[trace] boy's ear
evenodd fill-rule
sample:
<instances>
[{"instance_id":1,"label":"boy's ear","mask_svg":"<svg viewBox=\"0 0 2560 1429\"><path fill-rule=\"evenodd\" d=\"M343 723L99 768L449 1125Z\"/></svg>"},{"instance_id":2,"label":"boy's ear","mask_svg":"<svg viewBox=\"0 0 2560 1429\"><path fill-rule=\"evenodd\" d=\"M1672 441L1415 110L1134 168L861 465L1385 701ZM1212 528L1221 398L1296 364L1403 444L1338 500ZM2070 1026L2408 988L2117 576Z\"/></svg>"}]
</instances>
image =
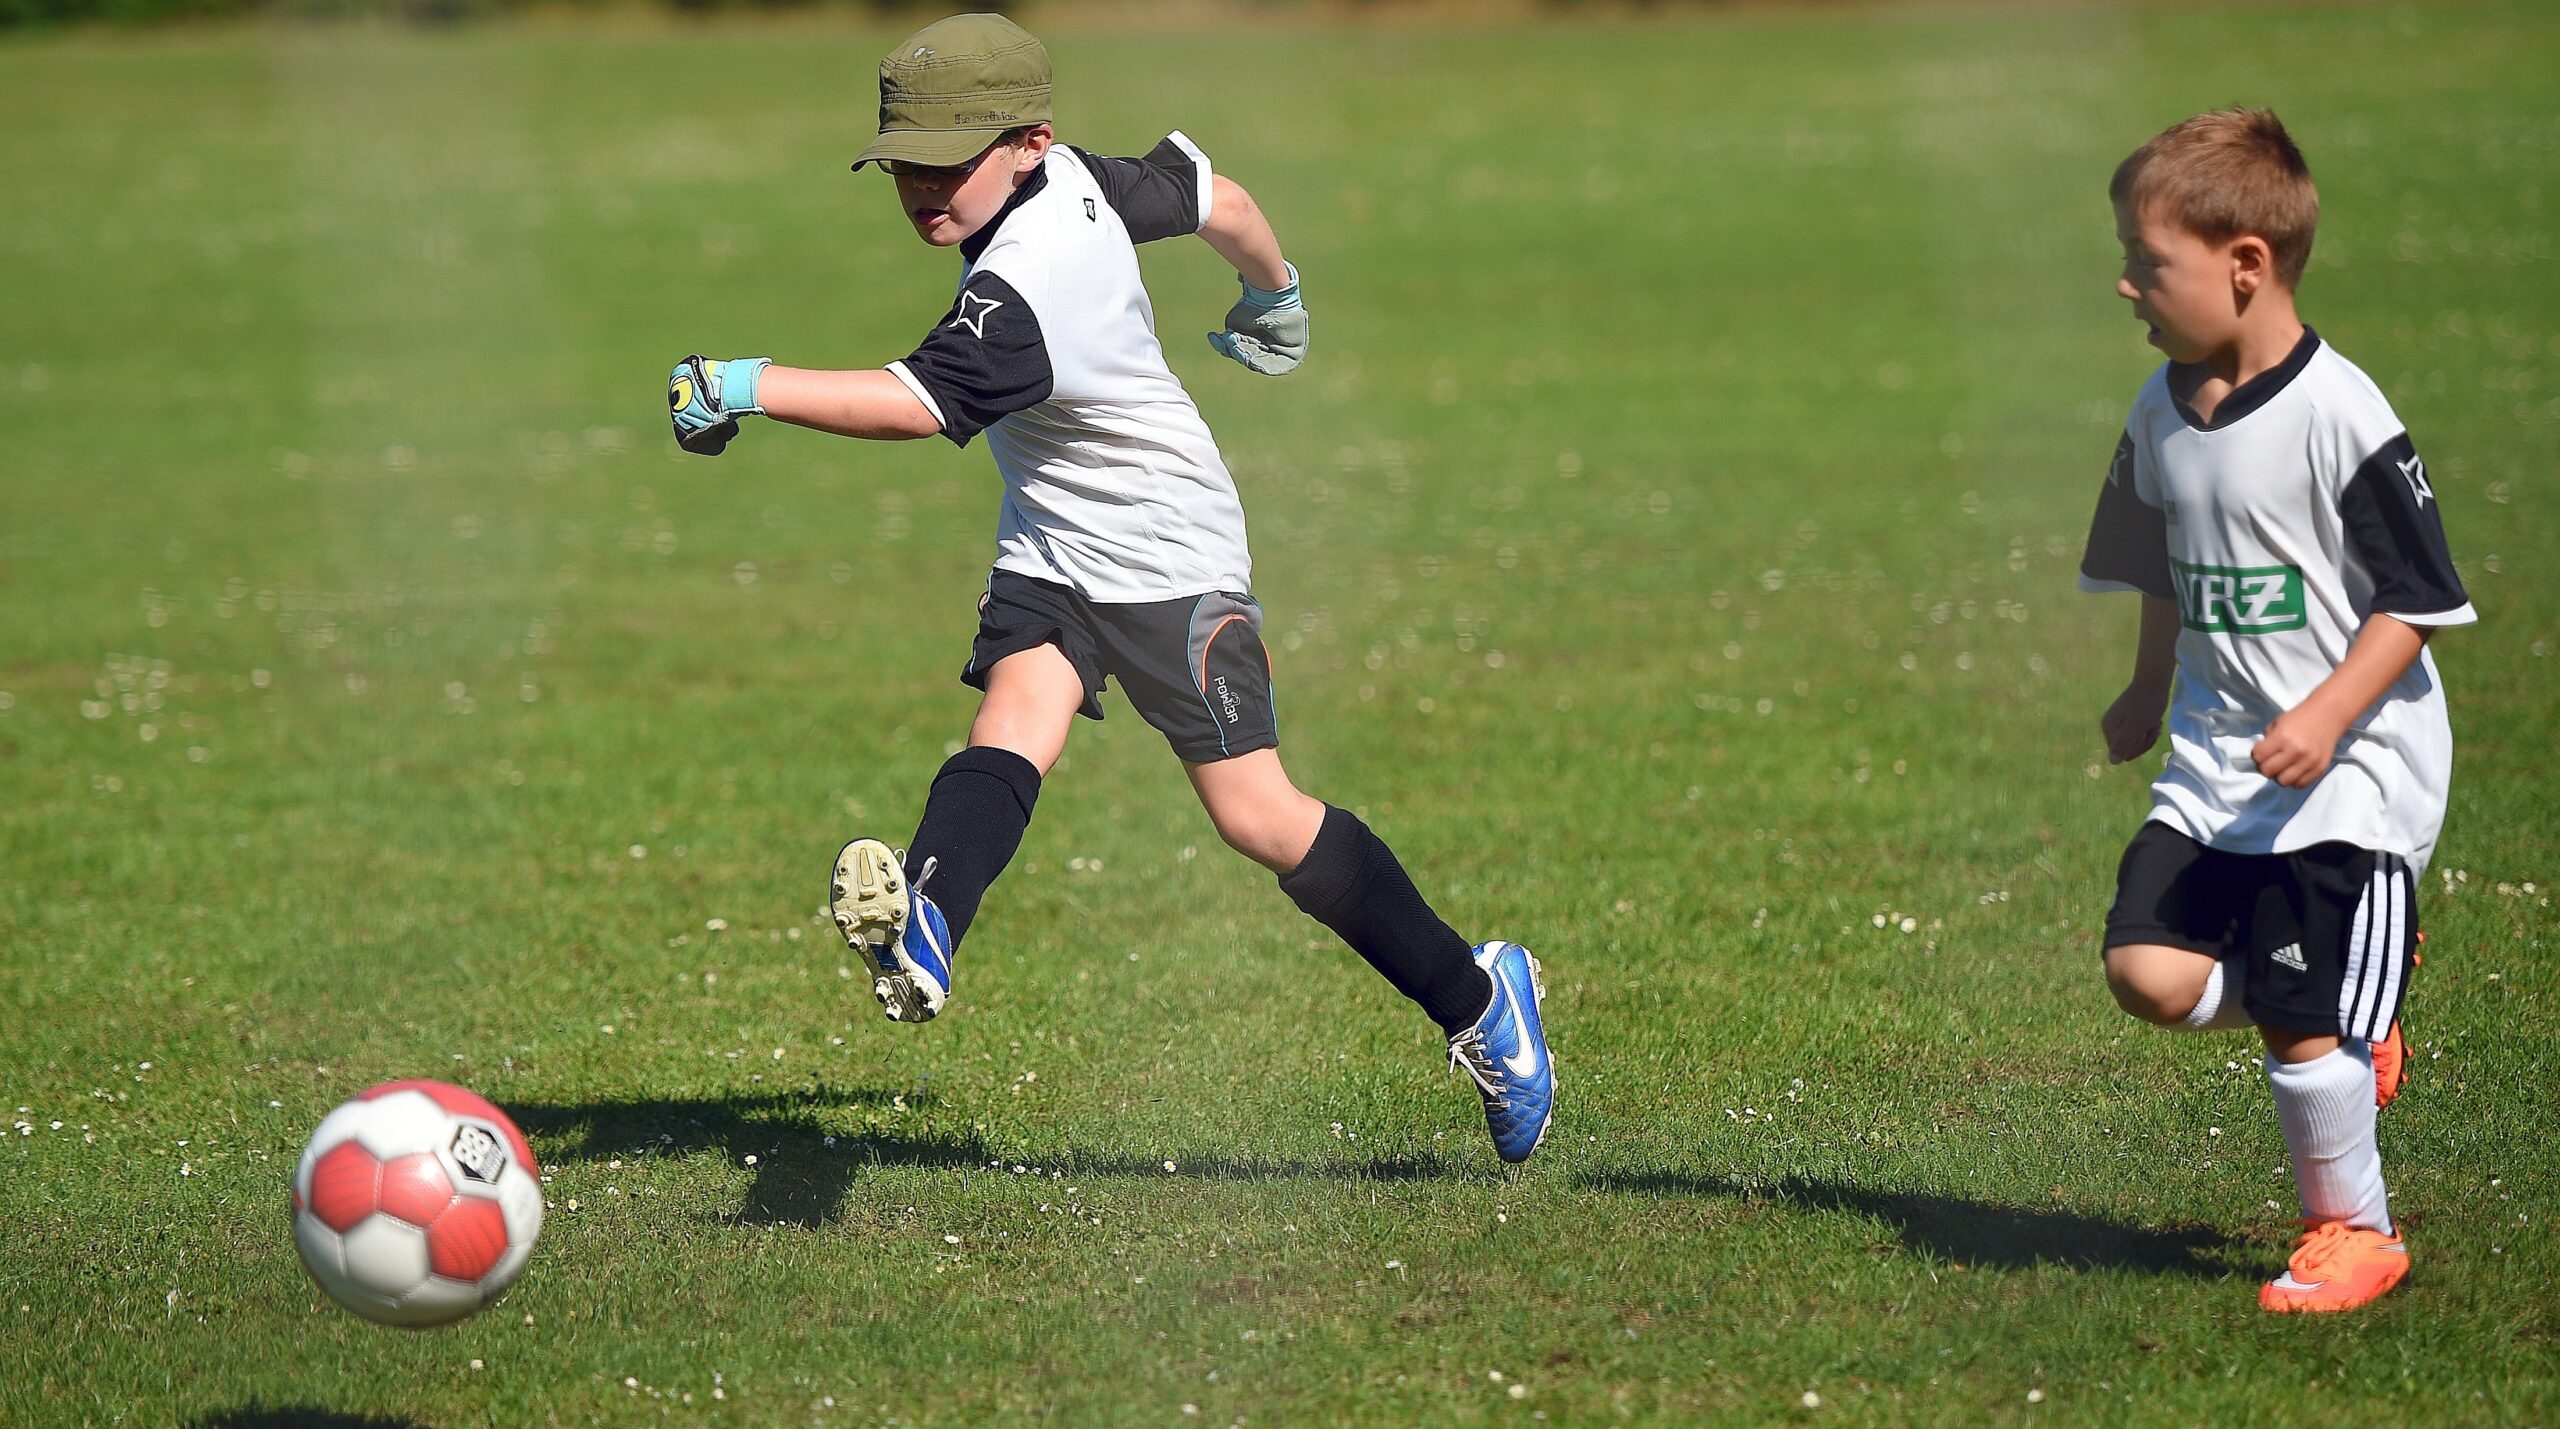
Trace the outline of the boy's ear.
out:
<instances>
[{"instance_id":1,"label":"boy's ear","mask_svg":"<svg viewBox=\"0 0 2560 1429\"><path fill-rule=\"evenodd\" d=\"M2245 297L2251 295L2273 280L2275 268L2271 245L2264 239L2255 235L2244 234L2232 242L2229 249L2232 266L2232 280L2235 291Z\"/></svg>"},{"instance_id":2,"label":"boy's ear","mask_svg":"<svg viewBox=\"0 0 2560 1429\"><path fill-rule=\"evenodd\" d=\"M1016 175L1025 174L1037 168L1054 142L1054 131L1051 125L1043 123L1031 127L1024 135L1017 151Z\"/></svg>"}]
</instances>

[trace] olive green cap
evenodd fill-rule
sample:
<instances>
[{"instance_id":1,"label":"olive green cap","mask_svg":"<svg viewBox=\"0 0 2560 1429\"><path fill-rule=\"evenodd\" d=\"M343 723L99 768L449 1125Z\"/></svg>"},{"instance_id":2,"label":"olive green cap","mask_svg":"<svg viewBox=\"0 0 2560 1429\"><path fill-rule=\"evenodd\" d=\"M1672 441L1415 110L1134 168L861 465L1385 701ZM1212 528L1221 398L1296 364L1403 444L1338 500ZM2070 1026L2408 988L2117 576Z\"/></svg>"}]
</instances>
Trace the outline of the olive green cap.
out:
<instances>
[{"instance_id":1,"label":"olive green cap","mask_svg":"<svg viewBox=\"0 0 2560 1429\"><path fill-rule=\"evenodd\" d=\"M890 159L935 166L960 165L977 155L1005 131L1051 120L1051 67L1043 43L1011 21L997 14L973 13L944 18L908 37L879 64L879 135L851 166L857 170L871 162Z\"/></svg>"}]
</instances>

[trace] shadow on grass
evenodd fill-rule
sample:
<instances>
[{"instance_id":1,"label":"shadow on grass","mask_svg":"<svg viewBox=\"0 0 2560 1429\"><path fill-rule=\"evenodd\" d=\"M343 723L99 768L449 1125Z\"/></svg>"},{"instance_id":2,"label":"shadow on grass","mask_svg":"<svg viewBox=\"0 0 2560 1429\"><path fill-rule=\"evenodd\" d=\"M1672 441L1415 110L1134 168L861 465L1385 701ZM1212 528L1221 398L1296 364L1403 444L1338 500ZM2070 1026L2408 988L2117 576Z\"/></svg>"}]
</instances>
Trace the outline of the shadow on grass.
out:
<instances>
[{"instance_id":1,"label":"shadow on grass","mask_svg":"<svg viewBox=\"0 0 2560 1429\"><path fill-rule=\"evenodd\" d=\"M803 1090L696 1098L648 1098L567 1105L509 1103L505 1109L550 1157L589 1161L640 1155L680 1156L713 1150L735 1165L756 1158L744 1204L727 1219L740 1224L820 1227L839 1217L861 1171L881 1166L996 1174L1009 1160L977 1134L898 1136L871 1129L831 1129L831 1112L842 1107L931 1106L931 1094L814 1087ZM1170 1173L1162 1160L1071 1151L1041 1157L1038 1169L1074 1178L1127 1178L1265 1181L1318 1177L1355 1181L1422 1181L1454 1174L1437 1154L1382 1157L1356 1163L1176 1156Z\"/></svg>"},{"instance_id":2,"label":"shadow on grass","mask_svg":"<svg viewBox=\"0 0 2560 1429\"><path fill-rule=\"evenodd\" d=\"M1600 1173L1579 1178L1593 1189L1635 1195L1691 1197L1781 1203L1821 1212L1843 1212L1888 1224L1908 1249L1956 1265L2020 1269L2046 1265L2221 1278L2233 1272L2223 1255L2237 1243L2221 1232L2199 1225L2154 1230L2070 1212L2044 1210L1923 1193L1868 1189L1816 1178L1789 1176L1773 1183L1730 1180L1687 1173Z\"/></svg>"},{"instance_id":3,"label":"shadow on grass","mask_svg":"<svg viewBox=\"0 0 2560 1429\"><path fill-rule=\"evenodd\" d=\"M253 1405L184 1421L188 1429L427 1429L412 1419L357 1414L302 1405L268 1407Z\"/></svg>"}]
</instances>

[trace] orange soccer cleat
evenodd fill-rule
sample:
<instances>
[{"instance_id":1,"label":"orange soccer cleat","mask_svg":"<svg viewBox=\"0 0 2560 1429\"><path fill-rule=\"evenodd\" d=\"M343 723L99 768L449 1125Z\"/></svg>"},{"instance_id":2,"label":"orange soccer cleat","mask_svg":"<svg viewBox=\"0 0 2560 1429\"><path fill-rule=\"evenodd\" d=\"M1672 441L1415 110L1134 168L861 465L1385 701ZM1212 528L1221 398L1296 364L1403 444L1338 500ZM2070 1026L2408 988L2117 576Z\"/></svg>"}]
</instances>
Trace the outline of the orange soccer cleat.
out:
<instances>
[{"instance_id":1,"label":"orange soccer cleat","mask_svg":"<svg viewBox=\"0 0 2560 1429\"><path fill-rule=\"evenodd\" d=\"M2406 1063L2406 1046L2400 1023L2394 1020L2384 1040L2370 1044L2375 1083L2375 1104L2378 1109L2388 1107L2396 1098L2409 1079Z\"/></svg>"},{"instance_id":2,"label":"orange soccer cleat","mask_svg":"<svg viewBox=\"0 0 2560 1429\"><path fill-rule=\"evenodd\" d=\"M2395 1018L2384 1039L2369 1045L2376 1082L2375 1105L2379 1108L2389 1107L2409 1081L2406 1045L2400 1022ZM2413 951L2411 961L2412 970L2423 964L2423 956ZM2415 940L2422 946L2426 940L2424 932L2419 932Z\"/></svg>"},{"instance_id":3,"label":"orange soccer cleat","mask_svg":"<svg viewBox=\"0 0 2560 1429\"><path fill-rule=\"evenodd\" d=\"M2261 1287L2258 1300L2263 1310L2279 1313L2336 1313L2362 1307L2397 1286L2408 1272L2410 1258L2399 1235L2351 1227L2342 1222L2307 1221L2283 1275Z\"/></svg>"}]
</instances>

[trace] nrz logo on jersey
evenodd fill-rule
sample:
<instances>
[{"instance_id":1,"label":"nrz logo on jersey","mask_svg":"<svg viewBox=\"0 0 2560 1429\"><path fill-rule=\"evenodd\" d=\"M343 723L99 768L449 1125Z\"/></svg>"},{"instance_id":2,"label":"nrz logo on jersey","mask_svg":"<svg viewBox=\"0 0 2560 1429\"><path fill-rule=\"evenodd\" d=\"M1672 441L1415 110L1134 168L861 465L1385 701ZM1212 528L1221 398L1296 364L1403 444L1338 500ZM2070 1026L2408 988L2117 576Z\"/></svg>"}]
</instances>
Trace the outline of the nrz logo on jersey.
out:
<instances>
[{"instance_id":1,"label":"nrz logo on jersey","mask_svg":"<svg viewBox=\"0 0 2560 1429\"><path fill-rule=\"evenodd\" d=\"M2184 626L2205 633L2261 634L2302 629L2308 621L2302 572L2295 566L2275 566L2240 568L2194 565L2172 560Z\"/></svg>"}]
</instances>

